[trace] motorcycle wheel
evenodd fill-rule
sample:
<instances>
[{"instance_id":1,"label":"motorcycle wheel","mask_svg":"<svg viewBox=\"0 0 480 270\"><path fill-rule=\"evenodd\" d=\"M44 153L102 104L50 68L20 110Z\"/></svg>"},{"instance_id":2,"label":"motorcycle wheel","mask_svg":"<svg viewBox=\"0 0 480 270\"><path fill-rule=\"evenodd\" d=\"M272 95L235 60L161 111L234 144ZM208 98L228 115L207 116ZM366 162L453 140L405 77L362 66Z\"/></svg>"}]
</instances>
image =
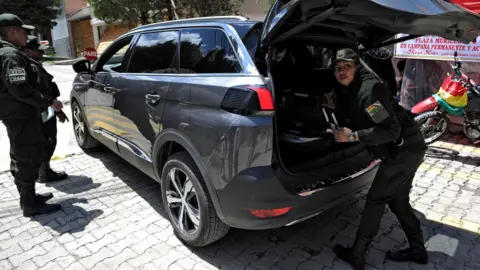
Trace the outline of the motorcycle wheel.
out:
<instances>
[{"instance_id":1,"label":"motorcycle wheel","mask_svg":"<svg viewBox=\"0 0 480 270\"><path fill-rule=\"evenodd\" d=\"M444 113L437 111L429 111L431 112L426 112L419 115L414 118L419 125L424 138L427 145L432 143L436 141L444 135L448 131L450 123L450 120L446 113ZM428 123L426 122L430 122L434 121L434 124Z\"/></svg>"}]
</instances>

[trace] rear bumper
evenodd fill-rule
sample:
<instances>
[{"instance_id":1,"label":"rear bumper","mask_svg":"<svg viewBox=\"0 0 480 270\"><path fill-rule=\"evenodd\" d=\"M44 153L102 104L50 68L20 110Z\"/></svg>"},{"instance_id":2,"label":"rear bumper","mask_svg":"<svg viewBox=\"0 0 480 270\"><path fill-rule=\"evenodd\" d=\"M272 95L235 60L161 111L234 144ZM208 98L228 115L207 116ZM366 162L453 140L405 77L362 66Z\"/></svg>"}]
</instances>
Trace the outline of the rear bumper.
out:
<instances>
[{"instance_id":1,"label":"rear bumper","mask_svg":"<svg viewBox=\"0 0 480 270\"><path fill-rule=\"evenodd\" d=\"M242 229L254 230L269 229L292 225L315 216L331 208L337 204L342 202L350 196L361 191L372 183L378 169L378 163L372 163L369 167L365 169L359 174L351 176L343 181L331 186L299 194L288 192L281 184L271 167L264 167L248 169L235 177L223 190L217 190L217 192L224 216L224 220L229 226ZM249 209L276 209L285 207L292 207L290 211L286 214L278 217L266 218L259 218L252 215Z\"/></svg>"}]
</instances>

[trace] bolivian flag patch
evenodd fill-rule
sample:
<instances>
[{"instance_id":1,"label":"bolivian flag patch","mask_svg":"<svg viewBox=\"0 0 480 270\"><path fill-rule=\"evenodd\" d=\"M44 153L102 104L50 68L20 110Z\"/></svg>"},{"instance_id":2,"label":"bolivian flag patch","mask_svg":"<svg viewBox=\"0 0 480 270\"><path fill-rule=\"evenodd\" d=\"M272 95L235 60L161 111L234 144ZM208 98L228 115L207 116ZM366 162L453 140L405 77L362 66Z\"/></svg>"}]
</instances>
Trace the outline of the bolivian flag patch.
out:
<instances>
[{"instance_id":1,"label":"bolivian flag patch","mask_svg":"<svg viewBox=\"0 0 480 270\"><path fill-rule=\"evenodd\" d=\"M365 109L368 115L375 124L378 124L388 118L389 114L388 112L381 103L380 101L376 101Z\"/></svg>"}]
</instances>

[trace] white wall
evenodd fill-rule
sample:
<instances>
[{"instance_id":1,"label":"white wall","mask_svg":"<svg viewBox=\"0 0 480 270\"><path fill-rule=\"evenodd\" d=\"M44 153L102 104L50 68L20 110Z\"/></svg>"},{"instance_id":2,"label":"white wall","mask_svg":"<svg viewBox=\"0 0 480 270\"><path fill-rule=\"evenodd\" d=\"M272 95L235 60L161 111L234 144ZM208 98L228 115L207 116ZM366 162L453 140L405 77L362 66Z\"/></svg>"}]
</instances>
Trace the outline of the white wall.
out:
<instances>
[{"instance_id":1,"label":"white wall","mask_svg":"<svg viewBox=\"0 0 480 270\"><path fill-rule=\"evenodd\" d=\"M52 44L55 49L57 56L66 57L70 57L70 41L69 34L68 23L66 19L65 8L65 1L62 0L62 12L56 20L57 24L58 25L54 26L51 32L52 34L52 40L53 44Z\"/></svg>"},{"instance_id":2,"label":"white wall","mask_svg":"<svg viewBox=\"0 0 480 270\"><path fill-rule=\"evenodd\" d=\"M258 20L263 21L267 12L269 8L269 0L245 0L243 4L240 9L240 14L252 20Z\"/></svg>"}]
</instances>

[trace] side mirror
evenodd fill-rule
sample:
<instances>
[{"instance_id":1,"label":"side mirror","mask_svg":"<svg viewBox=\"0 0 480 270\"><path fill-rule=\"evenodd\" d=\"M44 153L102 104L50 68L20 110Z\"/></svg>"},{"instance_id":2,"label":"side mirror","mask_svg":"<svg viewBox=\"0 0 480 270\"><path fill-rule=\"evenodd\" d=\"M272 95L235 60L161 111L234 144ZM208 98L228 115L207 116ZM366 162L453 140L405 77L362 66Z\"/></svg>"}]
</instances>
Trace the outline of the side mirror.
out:
<instances>
[{"instance_id":1,"label":"side mirror","mask_svg":"<svg viewBox=\"0 0 480 270\"><path fill-rule=\"evenodd\" d=\"M92 74L91 65L89 60L84 59L76 62L72 65L73 69L76 73L85 73Z\"/></svg>"}]
</instances>

